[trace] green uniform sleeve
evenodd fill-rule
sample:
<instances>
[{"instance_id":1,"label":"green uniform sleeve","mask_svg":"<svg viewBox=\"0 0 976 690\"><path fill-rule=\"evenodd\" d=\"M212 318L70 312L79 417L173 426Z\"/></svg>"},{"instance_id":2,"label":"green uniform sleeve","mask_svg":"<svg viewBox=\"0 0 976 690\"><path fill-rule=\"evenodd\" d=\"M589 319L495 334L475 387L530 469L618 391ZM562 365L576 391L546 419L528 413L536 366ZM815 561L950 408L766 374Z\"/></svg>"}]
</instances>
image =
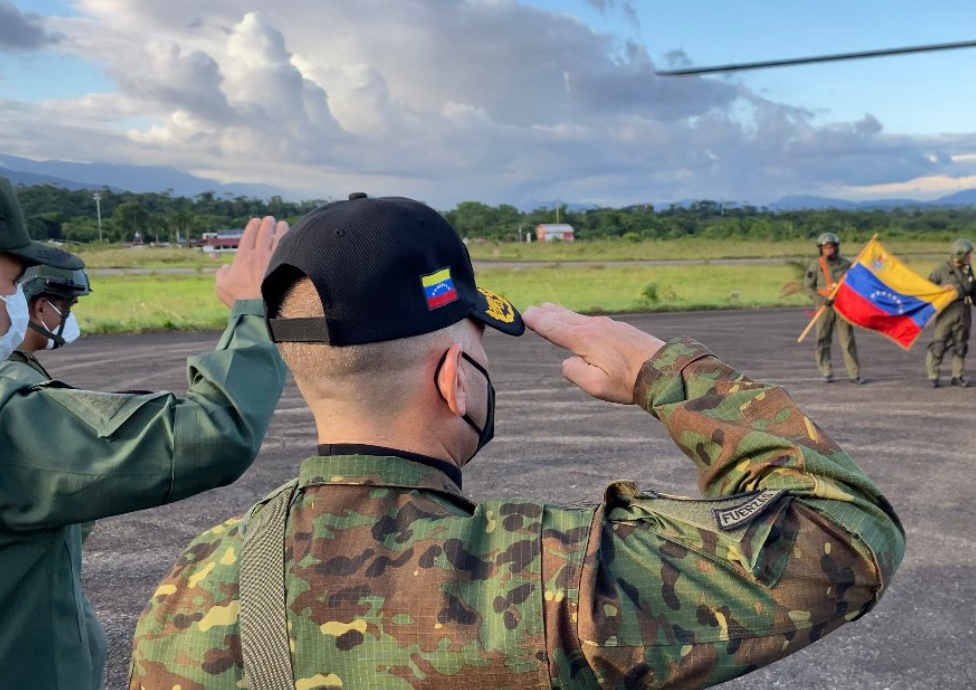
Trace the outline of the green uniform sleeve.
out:
<instances>
[{"instance_id":1,"label":"green uniform sleeve","mask_svg":"<svg viewBox=\"0 0 976 690\"><path fill-rule=\"evenodd\" d=\"M285 381L285 368L266 332L260 300L237 301L227 328L214 351L187 359L189 391L183 400L168 392L133 395L74 390L51 382L26 387L22 381L0 379L0 437L4 449L0 460L0 525L12 530L46 529L88 521L172 502L234 481L249 467L259 450Z\"/></svg>"},{"instance_id":2,"label":"green uniform sleeve","mask_svg":"<svg viewBox=\"0 0 976 690\"><path fill-rule=\"evenodd\" d=\"M732 679L800 649L867 611L877 600L904 555L904 533L890 505L848 455L835 445L793 402L782 388L755 382L721 362L695 341L680 339L669 343L639 374L636 400L664 424L677 445L696 464L699 485L706 498L695 499L640 492L635 485L621 481L611 486L594 516L580 574L575 641L553 629L568 661L582 657L602 688L700 688Z\"/></svg>"},{"instance_id":3,"label":"green uniform sleeve","mask_svg":"<svg viewBox=\"0 0 976 690\"><path fill-rule=\"evenodd\" d=\"M817 291L820 277L820 269L818 260L814 260L809 265L806 272L804 280L804 287L808 295L815 301L822 299Z\"/></svg>"},{"instance_id":4,"label":"green uniform sleeve","mask_svg":"<svg viewBox=\"0 0 976 690\"><path fill-rule=\"evenodd\" d=\"M929 281L937 285L941 285L944 281L944 277L942 267L941 265L933 269L929 276Z\"/></svg>"}]
</instances>

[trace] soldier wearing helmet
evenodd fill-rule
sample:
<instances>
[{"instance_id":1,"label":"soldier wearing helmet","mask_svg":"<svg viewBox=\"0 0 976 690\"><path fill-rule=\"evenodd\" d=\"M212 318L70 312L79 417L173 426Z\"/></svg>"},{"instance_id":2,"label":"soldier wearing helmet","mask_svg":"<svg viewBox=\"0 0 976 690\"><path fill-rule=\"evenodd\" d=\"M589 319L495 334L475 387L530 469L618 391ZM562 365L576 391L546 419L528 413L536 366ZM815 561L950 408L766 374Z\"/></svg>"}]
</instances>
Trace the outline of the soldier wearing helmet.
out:
<instances>
[{"instance_id":1,"label":"soldier wearing helmet","mask_svg":"<svg viewBox=\"0 0 976 690\"><path fill-rule=\"evenodd\" d=\"M11 183L6 177L0 177L0 363L22 344L28 329L29 309L21 281L26 268L41 265L54 268L73 270L84 268L84 263L79 257L41 243L32 241L27 231L26 224Z\"/></svg>"},{"instance_id":2,"label":"soldier wearing helmet","mask_svg":"<svg viewBox=\"0 0 976 690\"><path fill-rule=\"evenodd\" d=\"M11 360L23 362L42 373L46 373L32 353L42 350L58 349L76 340L80 335L80 326L71 310L79 298L92 293L87 273L82 269L74 270L62 269L45 266L36 266L27 269L20 282L29 306L28 330L20 348L11 356Z\"/></svg>"},{"instance_id":3,"label":"soldier wearing helmet","mask_svg":"<svg viewBox=\"0 0 976 690\"><path fill-rule=\"evenodd\" d=\"M968 239L959 239L951 244L949 260L935 268L929 276L929 280L948 289L954 289L958 298L937 315L934 338L929 346L926 361L930 385L935 388L940 387L940 368L945 352L952 351L952 369L950 385L964 388L970 385L963 376L966 355L968 351L972 317L972 305L976 297L976 285L971 266L971 255L975 246Z\"/></svg>"},{"instance_id":4,"label":"soldier wearing helmet","mask_svg":"<svg viewBox=\"0 0 976 690\"><path fill-rule=\"evenodd\" d=\"M848 376L852 383L862 384L867 381L860 376L856 345L852 326L837 315L833 308L833 294L836 286L851 267L851 262L840 256L840 241L837 234L825 232L818 237L817 244L820 256L809 264L805 278L805 288L817 307L825 307L824 312L816 324L817 341L816 352L816 360L818 368L826 383L834 381L831 353L833 333L836 327Z\"/></svg>"}]
</instances>

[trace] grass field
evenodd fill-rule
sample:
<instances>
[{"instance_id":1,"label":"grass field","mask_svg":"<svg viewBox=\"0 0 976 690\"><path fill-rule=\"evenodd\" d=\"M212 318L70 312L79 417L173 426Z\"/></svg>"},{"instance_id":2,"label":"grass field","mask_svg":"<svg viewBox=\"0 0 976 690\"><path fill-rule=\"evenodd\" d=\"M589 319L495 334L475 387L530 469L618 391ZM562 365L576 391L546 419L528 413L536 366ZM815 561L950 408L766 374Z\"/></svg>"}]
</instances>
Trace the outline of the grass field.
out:
<instances>
[{"instance_id":1,"label":"grass field","mask_svg":"<svg viewBox=\"0 0 976 690\"><path fill-rule=\"evenodd\" d=\"M519 243L488 243L470 242L469 249L473 259L480 260L565 261L608 260L707 260L733 258L787 258L808 257L816 253L815 242L808 240L767 241L761 240L684 238L672 240L631 242L622 240L598 240L581 242ZM944 255L948 250L948 241L901 241L895 240L884 244L894 253L900 256L917 256ZM851 242L843 245L845 256L854 257L865 243Z\"/></svg>"},{"instance_id":2,"label":"grass field","mask_svg":"<svg viewBox=\"0 0 976 690\"><path fill-rule=\"evenodd\" d=\"M107 268L201 268L220 265L232 261L233 255L225 254L212 258L198 249L159 248L151 247L132 249L114 245L103 247L91 245L81 249L72 250L83 258L87 267L92 269Z\"/></svg>"},{"instance_id":3,"label":"grass field","mask_svg":"<svg viewBox=\"0 0 976 690\"><path fill-rule=\"evenodd\" d=\"M156 330L199 330L221 328L226 324L228 311L215 297L213 276L191 276L149 275L93 278L93 293L80 300L74 310L85 333L120 333Z\"/></svg>"},{"instance_id":4,"label":"grass field","mask_svg":"<svg viewBox=\"0 0 976 690\"><path fill-rule=\"evenodd\" d=\"M479 282L508 297L520 308L547 301L557 302L574 309L592 313L756 307L807 304L806 298L800 295L779 296L783 285L796 279L791 266L711 266L703 265L663 267L625 266L550 267L489 269L479 271ZM93 282L94 292L79 303L74 309L86 333L116 333L155 330L196 330L222 327L226 322L226 309L216 300L212 275L154 275L97 277Z\"/></svg>"},{"instance_id":5,"label":"grass field","mask_svg":"<svg viewBox=\"0 0 976 690\"><path fill-rule=\"evenodd\" d=\"M620 240L604 240L569 243L523 243L469 242L469 249L474 260L526 261L659 260L709 260L729 258L792 258L809 256L816 251L809 240L794 240L774 242L735 239L717 240L687 238L678 240L632 242ZM117 246L100 247L93 245L77 250L90 268L203 268L217 266L232 261L232 255L223 255L213 258L196 249L152 248L129 249ZM891 251L901 256L933 256L946 254L948 242L938 241L892 241L885 244ZM844 244L844 253L851 258L859 251L863 243Z\"/></svg>"},{"instance_id":6,"label":"grass field","mask_svg":"<svg viewBox=\"0 0 976 690\"><path fill-rule=\"evenodd\" d=\"M809 305L806 295L782 291L785 285L799 281L810 253L806 243L786 242L758 247L767 252L780 251L783 256L806 256L803 260L774 265L723 265L707 264L664 266L617 265L572 265L567 252L578 252L572 257L581 260L657 258L688 259L730 257L757 244L729 241L706 243L691 240L660 243L601 242L554 245L521 245L535 253L518 256L507 254L488 257L475 245L474 257L507 260L544 260L563 262L548 266L489 267L478 270L479 282L510 298L520 308L550 300L587 313L610 313ZM94 293L74 308L86 333L118 333L157 330L202 330L222 327L226 322L226 310L215 298L212 274L99 275L96 268L93 279ZM132 250L115 248L85 256L99 260L88 265L120 266L135 268L211 266L231 259L229 255L213 261L197 251L156 249ZM890 248L925 275L946 250L940 243L890 244ZM860 248L848 245L846 254L852 258ZM710 249L715 253L708 258L693 254ZM500 245L505 252L514 252L517 245ZM161 256L167 263L157 266L152 257ZM614 254L619 249L629 249L629 254Z\"/></svg>"}]
</instances>

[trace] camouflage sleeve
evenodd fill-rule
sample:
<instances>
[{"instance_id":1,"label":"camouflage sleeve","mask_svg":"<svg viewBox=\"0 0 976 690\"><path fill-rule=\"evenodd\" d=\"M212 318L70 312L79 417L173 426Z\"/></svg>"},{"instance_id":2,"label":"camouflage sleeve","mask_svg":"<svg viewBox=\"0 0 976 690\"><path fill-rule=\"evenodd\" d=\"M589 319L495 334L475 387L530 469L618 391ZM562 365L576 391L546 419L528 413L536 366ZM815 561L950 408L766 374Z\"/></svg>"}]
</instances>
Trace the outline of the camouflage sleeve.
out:
<instances>
[{"instance_id":1,"label":"camouflage sleeve","mask_svg":"<svg viewBox=\"0 0 976 690\"><path fill-rule=\"evenodd\" d=\"M0 525L13 530L49 529L170 503L234 481L248 468L258 452L285 381L285 368L265 329L260 300L237 302L228 325L215 350L187 359L189 390L184 400L170 393L124 394L76 390L53 382L0 388L9 392L0 406L0 436L5 446L0 458Z\"/></svg>"},{"instance_id":2,"label":"camouflage sleeve","mask_svg":"<svg viewBox=\"0 0 976 690\"><path fill-rule=\"evenodd\" d=\"M180 557L152 595L137 624L130 667L130 690L237 690L243 684L243 669L239 627L239 561L243 541L240 534L240 518L235 518L213 528L195 539Z\"/></svg>"},{"instance_id":3,"label":"camouflage sleeve","mask_svg":"<svg viewBox=\"0 0 976 690\"><path fill-rule=\"evenodd\" d=\"M721 362L695 341L680 339L667 344L640 372L636 393L643 407L662 421L677 444L696 465L704 499L689 499L639 492L633 484L618 482L610 487L592 522L579 575L578 600L571 637L555 611L546 625L579 682L565 687L585 687L585 678L592 673L601 688L702 688L737 677L800 649L867 611L876 601L903 557L904 533L892 509L864 473L795 404L782 388L755 382Z\"/></svg>"}]
</instances>

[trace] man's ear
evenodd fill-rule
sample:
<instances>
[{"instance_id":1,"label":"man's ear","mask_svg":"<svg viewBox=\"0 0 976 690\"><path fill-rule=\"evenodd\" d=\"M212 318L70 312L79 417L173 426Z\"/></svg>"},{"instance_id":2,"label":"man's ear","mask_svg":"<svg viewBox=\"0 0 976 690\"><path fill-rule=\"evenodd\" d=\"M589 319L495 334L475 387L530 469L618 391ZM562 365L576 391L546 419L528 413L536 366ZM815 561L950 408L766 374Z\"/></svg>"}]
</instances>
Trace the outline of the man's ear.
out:
<instances>
[{"instance_id":1,"label":"man's ear","mask_svg":"<svg viewBox=\"0 0 976 690\"><path fill-rule=\"evenodd\" d=\"M457 416L462 417L466 414L466 396L467 380L461 365L463 346L459 343L454 343L448 351L437 374L435 383L440 394L447 404L450 410Z\"/></svg>"},{"instance_id":2,"label":"man's ear","mask_svg":"<svg viewBox=\"0 0 976 690\"><path fill-rule=\"evenodd\" d=\"M44 321L43 317L46 315L50 308L47 302L44 298L37 298L30 303L29 308L29 316L30 320L39 323L43 323Z\"/></svg>"}]
</instances>

